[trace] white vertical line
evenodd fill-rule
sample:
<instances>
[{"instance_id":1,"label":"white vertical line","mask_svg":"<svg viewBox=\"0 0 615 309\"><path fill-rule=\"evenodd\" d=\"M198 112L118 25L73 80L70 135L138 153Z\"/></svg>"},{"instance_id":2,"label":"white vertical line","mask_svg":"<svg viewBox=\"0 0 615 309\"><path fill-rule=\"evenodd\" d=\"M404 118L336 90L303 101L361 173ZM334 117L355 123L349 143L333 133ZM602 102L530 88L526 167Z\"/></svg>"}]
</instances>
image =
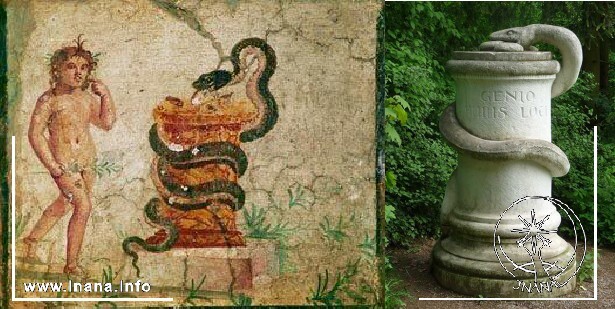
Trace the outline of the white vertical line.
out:
<instances>
[{"instance_id":1,"label":"white vertical line","mask_svg":"<svg viewBox=\"0 0 615 309\"><path fill-rule=\"evenodd\" d=\"M15 300L15 136L12 136L11 141L11 237L12 241L11 252L11 267L12 279L11 283L12 287L12 299Z\"/></svg>"},{"instance_id":2,"label":"white vertical line","mask_svg":"<svg viewBox=\"0 0 615 309\"><path fill-rule=\"evenodd\" d=\"M594 267L594 299L598 300L597 299L597 291L598 293L597 284L598 279L597 270L598 266L597 259L597 254L596 254L598 246L597 242L598 236L598 232L597 228L598 224L597 216L598 204L598 170L597 165L598 159L597 155L598 153L597 130L597 126L594 126L594 251L594 259L593 263Z\"/></svg>"}]
</instances>

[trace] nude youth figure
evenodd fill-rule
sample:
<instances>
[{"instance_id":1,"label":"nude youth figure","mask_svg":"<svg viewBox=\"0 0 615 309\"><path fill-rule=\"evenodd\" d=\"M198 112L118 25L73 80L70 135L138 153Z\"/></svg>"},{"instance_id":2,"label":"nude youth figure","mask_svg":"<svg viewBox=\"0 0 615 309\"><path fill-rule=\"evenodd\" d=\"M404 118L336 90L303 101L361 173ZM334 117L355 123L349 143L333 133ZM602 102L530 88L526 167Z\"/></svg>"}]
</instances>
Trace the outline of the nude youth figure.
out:
<instances>
[{"instance_id":1,"label":"nude youth figure","mask_svg":"<svg viewBox=\"0 0 615 309\"><path fill-rule=\"evenodd\" d=\"M106 131L111 129L116 120L116 111L108 88L99 80L91 79L90 75L95 68L96 64L91 52L83 49L83 42L79 35L76 46L67 47L57 50L51 58L50 79L50 88L39 97L31 118L28 136L31 144L37 156L50 173L60 192L55 201L48 206L28 236L23 240L27 258L38 260L35 252L37 244L69 209L69 205L74 206L68 227L67 258L64 273L81 274L77 266L86 225L89 218L92 206L91 197L96 174L93 168L96 158L96 149L90 133L90 123Z\"/></svg>"}]
</instances>

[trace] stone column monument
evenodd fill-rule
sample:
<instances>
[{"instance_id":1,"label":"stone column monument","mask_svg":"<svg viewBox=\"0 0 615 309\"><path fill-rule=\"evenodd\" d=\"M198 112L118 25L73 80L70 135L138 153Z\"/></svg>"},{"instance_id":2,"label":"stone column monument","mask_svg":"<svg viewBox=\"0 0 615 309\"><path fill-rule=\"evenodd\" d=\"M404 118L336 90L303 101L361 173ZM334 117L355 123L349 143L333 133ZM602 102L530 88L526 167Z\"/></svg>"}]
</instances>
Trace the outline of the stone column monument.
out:
<instances>
[{"instance_id":1,"label":"stone column monument","mask_svg":"<svg viewBox=\"0 0 615 309\"><path fill-rule=\"evenodd\" d=\"M447 187L441 214L442 225L448 228L447 235L437 243L433 251L433 274L441 285L457 292L473 296L500 297L554 297L571 291L574 287L577 267L574 248L556 234L562 219L550 198L552 177L564 176L569 171L569 163L565 154L551 142L551 99L569 89L575 82L580 69L582 57L581 45L575 34L564 28L546 25L531 25L524 27L507 29L493 33L489 42L482 43L479 51L454 53L446 67L456 81L456 102L445 111L440 122L441 131L450 144L459 152L458 165ZM562 53L562 64L552 59L551 52L542 52L533 47L534 43L548 43L556 46Z\"/></svg>"}]
</instances>

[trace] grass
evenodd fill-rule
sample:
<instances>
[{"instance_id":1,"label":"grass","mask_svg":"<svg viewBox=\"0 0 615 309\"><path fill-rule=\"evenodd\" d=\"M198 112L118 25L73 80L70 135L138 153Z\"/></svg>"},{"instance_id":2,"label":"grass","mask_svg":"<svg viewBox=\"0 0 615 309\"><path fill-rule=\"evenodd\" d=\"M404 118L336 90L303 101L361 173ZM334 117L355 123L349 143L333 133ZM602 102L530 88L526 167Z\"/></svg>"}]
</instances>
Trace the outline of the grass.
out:
<instances>
[{"instance_id":1,"label":"grass","mask_svg":"<svg viewBox=\"0 0 615 309\"><path fill-rule=\"evenodd\" d=\"M113 284L113 276L112 267L108 264L107 269L103 268L102 276L102 280L101 281L103 285L103 286L107 283ZM109 301L101 301L95 304L95 308L101 308L103 304L104 305L108 305L113 308L117 308L117 304L113 303L110 299ZM103 291L102 298L116 298L120 296L116 293L109 293L105 291Z\"/></svg>"},{"instance_id":2,"label":"grass","mask_svg":"<svg viewBox=\"0 0 615 309\"><path fill-rule=\"evenodd\" d=\"M243 210L247 231L246 236L248 237L262 239L277 239L285 237L294 230L288 227L288 223L266 224L267 212L265 208L259 208L253 204L250 213L245 207Z\"/></svg>"},{"instance_id":3,"label":"grass","mask_svg":"<svg viewBox=\"0 0 615 309\"><path fill-rule=\"evenodd\" d=\"M16 239L20 237L23 233L31 217L30 213L27 213L27 215L24 215L20 212L17 216L15 222L15 237Z\"/></svg>"},{"instance_id":4,"label":"grass","mask_svg":"<svg viewBox=\"0 0 615 309\"><path fill-rule=\"evenodd\" d=\"M198 299L211 301L211 299L207 297L200 295L199 296L201 287L204 283L206 276L203 276L203 277L200 281L195 287L195 284L194 279L191 279L191 286L185 299L184 300L183 304L189 304L193 306L197 306L196 305L193 301Z\"/></svg>"},{"instance_id":5,"label":"grass","mask_svg":"<svg viewBox=\"0 0 615 309\"><path fill-rule=\"evenodd\" d=\"M328 239L338 242L342 241L349 236L345 231L347 227L345 223L343 223L341 214L338 221L335 226L332 225L328 217L325 217L323 222L319 224L324 235ZM354 214L350 219L350 221L354 221Z\"/></svg>"},{"instance_id":6,"label":"grass","mask_svg":"<svg viewBox=\"0 0 615 309\"><path fill-rule=\"evenodd\" d=\"M242 293L237 296L232 296L231 299L234 307L244 308L247 307L251 307L252 305L252 298Z\"/></svg>"},{"instance_id":7,"label":"grass","mask_svg":"<svg viewBox=\"0 0 615 309\"><path fill-rule=\"evenodd\" d=\"M371 238L370 238L368 234L366 234L363 240L357 247L360 248L363 253L364 254L369 257L372 258L375 256L376 252L376 241L375 237Z\"/></svg>"},{"instance_id":8,"label":"grass","mask_svg":"<svg viewBox=\"0 0 615 309\"><path fill-rule=\"evenodd\" d=\"M360 260L359 258L356 262L347 264L344 270L335 274L333 278L331 278L328 270L325 270L324 276L319 273L316 289L311 291L311 296L307 297L307 301L317 306L343 306L344 304L342 297L344 296L353 300L359 304L363 304L368 300L352 288L352 284L351 280L355 277L358 272L358 267ZM330 284L330 279L334 279L333 284Z\"/></svg>"},{"instance_id":9,"label":"grass","mask_svg":"<svg viewBox=\"0 0 615 309\"><path fill-rule=\"evenodd\" d=\"M294 208L292 207L300 206L304 208L311 207L314 202L309 199L306 195L306 191L304 187L295 181L287 190L289 196L289 200L288 204L289 208Z\"/></svg>"},{"instance_id":10,"label":"grass","mask_svg":"<svg viewBox=\"0 0 615 309\"><path fill-rule=\"evenodd\" d=\"M106 161L102 161L97 159L92 168L94 169L94 170L97 174L98 178L100 178L106 174L108 176L112 176L110 175L114 172L119 172L122 168L117 164L113 162Z\"/></svg>"}]
</instances>

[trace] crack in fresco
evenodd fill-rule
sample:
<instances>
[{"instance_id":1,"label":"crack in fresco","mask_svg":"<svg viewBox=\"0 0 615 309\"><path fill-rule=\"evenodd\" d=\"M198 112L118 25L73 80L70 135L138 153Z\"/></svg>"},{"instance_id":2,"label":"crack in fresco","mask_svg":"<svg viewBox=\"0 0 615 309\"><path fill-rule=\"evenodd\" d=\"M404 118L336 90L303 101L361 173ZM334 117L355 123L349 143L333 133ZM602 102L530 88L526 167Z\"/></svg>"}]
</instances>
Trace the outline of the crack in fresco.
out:
<instances>
[{"instance_id":1,"label":"crack in fresco","mask_svg":"<svg viewBox=\"0 0 615 309\"><path fill-rule=\"evenodd\" d=\"M201 23L198 16L190 9L180 7L179 5L168 0L150 0L157 6L178 19L184 22L203 37L211 41L211 45L216 51L219 58L217 69L221 67L223 63L230 60L230 55L225 54L221 44L212 33L206 30ZM302 34L301 27L293 27L287 21L284 15L283 2L278 0L279 9L274 14L274 18L279 16L282 20L282 25L277 29L271 29L267 28L265 32L265 41L268 41L270 35L274 35L286 30L291 30L295 36L324 49L330 48L335 43L329 43L308 37ZM335 40L343 40L348 44L349 58L360 62L374 64L375 56L367 58L363 57L353 56L352 51L355 38L347 37L334 37ZM228 4L232 9L236 9L237 3ZM199 9L201 3L199 1Z\"/></svg>"},{"instance_id":2,"label":"crack in fresco","mask_svg":"<svg viewBox=\"0 0 615 309\"><path fill-rule=\"evenodd\" d=\"M293 32L294 36L300 38L321 48L328 48L334 44L328 43L328 44L315 39L310 38L303 35L302 32L301 27L293 27L287 20L284 14L283 1L278 1L279 9L275 14L274 17L280 16L282 22L280 28L273 30L268 28L266 29L265 40L268 40L268 36L271 34L276 34L281 32L285 30L290 30Z\"/></svg>"},{"instance_id":3,"label":"crack in fresco","mask_svg":"<svg viewBox=\"0 0 615 309\"><path fill-rule=\"evenodd\" d=\"M277 29L266 29L265 36L265 40L268 41L270 35L275 35L280 33L285 30L289 30L293 33L295 37L300 38L323 49L327 49L334 45L334 43L327 43L314 39L312 39L303 35L300 27L295 28L288 24L283 17L283 23L281 27ZM375 55L367 58L353 55L353 48L352 46L355 42L355 38L345 37L335 37L332 39L342 41L347 44L349 58L358 62L372 64L370 65L375 66Z\"/></svg>"},{"instance_id":4,"label":"crack in fresco","mask_svg":"<svg viewBox=\"0 0 615 309\"><path fill-rule=\"evenodd\" d=\"M224 62L230 60L230 56L225 54L221 44L212 33L206 30L202 25L197 15L193 12L187 9L181 7L174 3L172 3L166 0L149 0L154 4L178 19L184 22L192 29L196 31L199 35L211 41L211 45L217 52L219 59L217 67L219 69Z\"/></svg>"},{"instance_id":5,"label":"crack in fresco","mask_svg":"<svg viewBox=\"0 0 615 309\"><path fill-rule=\"evenodd\" d=\"M373 64L371 65L375 65L375 57L373 57L365 58L366 57L353 56L351 54L350 59L352 59L359 62Z\"/></svg>"}]
</instances>

